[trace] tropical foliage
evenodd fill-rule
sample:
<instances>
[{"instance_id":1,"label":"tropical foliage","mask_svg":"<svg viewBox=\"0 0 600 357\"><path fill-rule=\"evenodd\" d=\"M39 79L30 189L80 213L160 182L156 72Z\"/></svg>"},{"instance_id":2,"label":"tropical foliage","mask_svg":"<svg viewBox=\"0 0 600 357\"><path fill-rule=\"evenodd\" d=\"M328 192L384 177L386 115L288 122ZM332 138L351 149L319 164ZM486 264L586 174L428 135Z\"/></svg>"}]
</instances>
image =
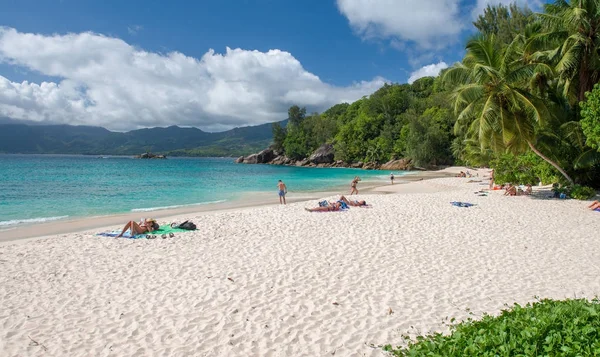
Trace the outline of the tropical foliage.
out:
<instances>
[{"instance_id":1,"label":"tropical foliage","mask_svg":"<svg viewBox=\"0 0 600 357\"><path fill-rule=\"evenodd\" d=\"M465 58L435 78L423 78L411 84L388 84L369 96L350 104L339 104L320 114L305 115L301 108L290 108L290 126L285 134L281 128L274 127L275 145L292 158L305 158L323 143L334 144L337 159L351 163L359 161L382 163L395 158L410 158L418 166L432 166L456 163L477 166L498 166L501 173L506 169L511 181L529 183L558 181L571 185L575 183L600 186L600 89L590 92L600 80L600 1L584 0L573 2L559 0L546 5L542 13L534 13L515 4L489 6L473 24L480 32L467 42ZM507 170L518 170L511 174Z\"/></svg>"},{"instance_id":2,"label":"tropical foliage","mask_svg":"<svg viewBox=\"0 0 600 357\"><path fill-rule=\"evenodd\" d=\"M586 101L581 103L581 114L582 118L581 122L582 130L586 137L586 144L600 152L600 87L597 83L591 92L586 93Z\"/></svg>"},{"instance_id":3,"label":"tropical foliage","mask_svg":"<svg viewBox=\"0 0 600 357\"><path fill-rule=\"evenodd\" d=\"M455 119L447 92L440 89L440 81L432 78L424 78L411 84L387 84L374 93L351 104L345 103L336 105L321 114L316 113L306 116L306 109L292 106L288 112L289 120L286 131L278 125L273 125L274 145L275 150L283 150L287 156L293 159L303 159L324 143L335 144L336 159L350 163L360 161L382 163L394 158L411 157L416 164L426 166L430 165L451 164L453 160L449 145L454 137L451 132Z\"/></svg>"},{"instance_id":4,"label":"tropical foliage","mask_svg":"<svg viewBox=\"0 0 600 357\"><path fill-rule=\"evenodd\" d=\"M428 336L419 336L416 341L410 341L406 347L393 348L390 344L382 348L395 356L461 356L596 356L600 354L600 302L596 300L575 299L562 301L542 300L522 307L516 303L511 309L504 310L499 316L484 315L480 320L468 320L452 327L449 335L438 333Z\"/></svg>"}]
</instances>

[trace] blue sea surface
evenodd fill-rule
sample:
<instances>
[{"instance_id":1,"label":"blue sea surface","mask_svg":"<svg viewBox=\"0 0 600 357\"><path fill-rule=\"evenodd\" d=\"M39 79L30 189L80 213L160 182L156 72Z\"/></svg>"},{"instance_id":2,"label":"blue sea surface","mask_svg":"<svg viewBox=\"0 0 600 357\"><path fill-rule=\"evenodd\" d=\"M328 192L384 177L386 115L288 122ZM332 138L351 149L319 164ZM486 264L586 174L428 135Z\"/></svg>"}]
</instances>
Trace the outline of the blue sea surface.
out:
<instances>
[{"instance_id":1,"label":"blue sea surface","mask_svg":"<svg viewBox=\"0 0 600 357\"><path fill-rule=\"evenodd\" d=\"M277 180L284 180L290 192L322 191L348 185L354 176L359 175L365 181L377 181L381 183L388 179L389 172L339 168L314 168L262 165L235 164L231 158L169 158L165 160L143 160L120 156L36 155L0 155L0 229L24 223L131 212L140 212L191 205L209 204L239 199L242 193L272 191L275 198ZM394 172L398 177L405 172Z\"/></svg>"}]
</instances>

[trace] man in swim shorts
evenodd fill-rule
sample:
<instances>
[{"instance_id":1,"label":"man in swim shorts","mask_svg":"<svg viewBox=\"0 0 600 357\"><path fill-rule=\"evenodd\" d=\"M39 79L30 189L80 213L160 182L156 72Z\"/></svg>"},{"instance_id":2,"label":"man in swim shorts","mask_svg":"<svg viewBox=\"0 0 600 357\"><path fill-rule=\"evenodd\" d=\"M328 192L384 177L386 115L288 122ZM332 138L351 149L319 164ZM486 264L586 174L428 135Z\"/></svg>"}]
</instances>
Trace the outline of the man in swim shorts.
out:
<instances>
[{"instance_id":1,"label":"man in swim shorts","mask_svg":"<svg viewBox=\"0 0 600 357\"><path fill-rule=\"evenodd\" d=\"M286 185L281 181L283 180L279 180L278 183L278 187L279 193L278 191L280 203L285 205L286 203L285 195L287 194L287 189Z\"/></svg>"}]
</instances>

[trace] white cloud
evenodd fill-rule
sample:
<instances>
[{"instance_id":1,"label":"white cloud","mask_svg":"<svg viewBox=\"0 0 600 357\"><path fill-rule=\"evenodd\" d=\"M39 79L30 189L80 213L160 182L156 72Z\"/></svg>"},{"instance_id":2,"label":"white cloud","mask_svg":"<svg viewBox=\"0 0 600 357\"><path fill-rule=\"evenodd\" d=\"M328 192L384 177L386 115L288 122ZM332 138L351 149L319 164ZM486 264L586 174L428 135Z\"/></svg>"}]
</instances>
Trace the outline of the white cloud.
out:
<instances>
[{"instance_id":1,"label":"white cloud","mask_svg":"<svg viewBox=\"0 0 600 357\"><path fill-rule=\"evenodd\" d=\"M348 18L351 25L358 33L367 38L388 38L395 42L411 42L423 49L442 48L458 40L459 35L464 28L458 0L337 0L337 6L341 13Z\"/></svg>"},{"instance_id":2,"label":"white cloud","mask_svg":"<svg viewBox=\"0 0 600 357\"><path fill-rule=\"evenodd\" d=\"M411 74L407 81L410 85L411 84L418 79L424 77L432 76L434 77L438 75L441 71L449 66L443 61L436 64L432 64L424 66L417 70L411 73Z\"/></svg>"},{"instance_id":3,"label":"white cloud","mask_svg":"<svg viewBox=\"0 0 600 357\"><path fill-rule=\"evenodd\" d=\"M14 83L0 75L0 116L40 121L45 120L73 124L100 125L117 131L149 126L188 125L210 130L262 123L284 119L290 105L306 106L309 111L320 111L343 101L351 102L375 91L386 81L382 77L344 87L324 83L319 77L305 70L299 61L287 52L276 50L264 52L227 48L223 55L210 50L199 59L175 52L165 54L149 52L134 47L120 39L93 33L85 33L47 36L38 34L21 33L11 28L0 28L0 61L33 70L47 76L61 78L60 82Z\"/></svg>"}]
</instances>

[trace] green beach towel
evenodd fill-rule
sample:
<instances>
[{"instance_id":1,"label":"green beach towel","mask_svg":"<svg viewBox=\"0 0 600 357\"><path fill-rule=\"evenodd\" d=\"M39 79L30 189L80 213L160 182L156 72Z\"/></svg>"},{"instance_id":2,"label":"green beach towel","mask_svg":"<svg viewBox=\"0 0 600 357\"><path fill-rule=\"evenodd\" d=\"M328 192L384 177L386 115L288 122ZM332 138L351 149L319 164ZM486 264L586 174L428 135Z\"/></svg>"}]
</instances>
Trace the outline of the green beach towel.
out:
<instances>
[{"instance_id":1,"label":"green beach towel","mask_svg":"<svg viewBox=\"0 0 600 357\"><path fill-rule=\"evenodd\" d=\"M158 234L156 235L173 233L189 232L189 230L182 229L178 228L172 228L171 226L167 225L162 225L164 226L160 226L158 230L154 230L151 234Z\"/></svg>"}]
</instances>

